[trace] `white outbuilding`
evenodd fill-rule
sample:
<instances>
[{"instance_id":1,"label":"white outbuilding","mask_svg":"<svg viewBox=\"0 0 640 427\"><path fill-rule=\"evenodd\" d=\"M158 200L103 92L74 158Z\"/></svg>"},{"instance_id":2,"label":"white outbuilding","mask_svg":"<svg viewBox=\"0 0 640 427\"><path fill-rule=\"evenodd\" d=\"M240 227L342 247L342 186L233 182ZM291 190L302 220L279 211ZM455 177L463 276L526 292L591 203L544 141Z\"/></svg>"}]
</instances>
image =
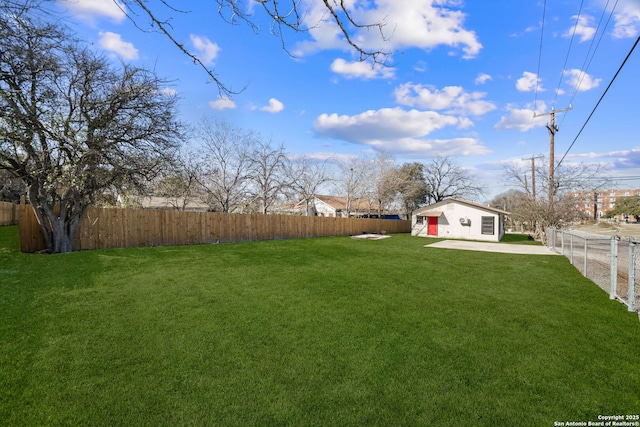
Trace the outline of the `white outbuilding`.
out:
<instances>
[{"instance_id":1,"label":"white outbuilding","mask_svg":"<svg viewBox=\"0 0 640 427\"><path fill-rule=\"evenodd\" d=\"M509 212L468 201L456 199L448 199L422 208L412 214L412 235L416 236L487 241L499 242L505 233L505 219Z\"/></svg>"}]
</instances>

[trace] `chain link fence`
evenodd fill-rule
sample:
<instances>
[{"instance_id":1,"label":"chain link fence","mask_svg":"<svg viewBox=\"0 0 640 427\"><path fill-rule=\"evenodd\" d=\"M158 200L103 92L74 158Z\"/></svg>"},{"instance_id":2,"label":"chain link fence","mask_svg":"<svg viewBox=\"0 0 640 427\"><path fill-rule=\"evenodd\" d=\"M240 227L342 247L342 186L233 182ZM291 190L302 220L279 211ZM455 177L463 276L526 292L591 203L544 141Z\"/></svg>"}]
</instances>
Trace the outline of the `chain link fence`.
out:
<instances>
[{"instance_id":1,"label":"chain link fence","mask_svg":"<svg viewBox=\"0 0 640 427\"><path fill-rule=\"evenodd\" d=\"M621 238L617 236L612 237L566 229L551 228L547 229L547 245L550 249L567 257L574 266L586 277L594 282L602 289L609 294L611 299L617 299L624 303L630 311L638 311L640 304L640 242L632 238Z\"/></svg>"}]
</instances>

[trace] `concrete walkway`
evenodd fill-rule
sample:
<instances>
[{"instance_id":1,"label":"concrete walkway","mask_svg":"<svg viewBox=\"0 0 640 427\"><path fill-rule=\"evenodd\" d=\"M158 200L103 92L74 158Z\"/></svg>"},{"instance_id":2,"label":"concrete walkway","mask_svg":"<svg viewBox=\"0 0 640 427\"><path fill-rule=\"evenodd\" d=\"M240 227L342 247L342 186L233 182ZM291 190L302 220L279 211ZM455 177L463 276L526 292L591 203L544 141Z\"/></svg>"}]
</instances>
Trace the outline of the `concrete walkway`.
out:
<instances>
[{"instance_id":1,"label":"concrete walkway","mask_svg":"<svg viewBox=\"0 0 640 427\"><path fill-rule=\"evenodd\" d=\"M545 246L498 243L483 242L454 240L445 240L433 244L425 245L425 247L434 248L443 248L450 249L505 253L516 254L543 255L560 255L557 253L552 251Z\"/></svg>"}]
</instances>

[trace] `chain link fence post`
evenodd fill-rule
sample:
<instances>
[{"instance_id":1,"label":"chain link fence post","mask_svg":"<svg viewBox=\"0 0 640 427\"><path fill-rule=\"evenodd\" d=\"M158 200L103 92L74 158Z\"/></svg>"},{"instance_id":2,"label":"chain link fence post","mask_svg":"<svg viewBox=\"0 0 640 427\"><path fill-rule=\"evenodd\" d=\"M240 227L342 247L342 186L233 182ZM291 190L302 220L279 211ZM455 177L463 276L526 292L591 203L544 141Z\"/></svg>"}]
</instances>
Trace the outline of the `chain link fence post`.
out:
<instances>
[{"instance_id":1,"label":"chain link fence post","mask_svg":"<svg viewBox=\"0 0 640 427\"><path fill-rule=\"evenodd\" d=\"M587 271L588 263L588 240L585 236L584 241L584 261L583 272L583 276L588 277Z\"/></svg>"},{"instance_id":2,"label":"chain link fence post","mask_svg":"<svg viewBox=\"0 0 640 427\"><path fill-rule=\"evenodd\" d=\"M610 299L615 299L617 291L617 284L618 262L618 240L617 236L612 236L610 246L611 246L610 255Z\"/></svg>"},{"instance_id":3,"label":"chain link fence post","mask_svg":"<svg viewBox=\"0 0 640 427\"><path fill-rule=\"evenodd\" d=\"M573 265L573 233L570 233L570 255L569 259L571 264Z\"/></svg>"},{"instance_id":4,"label":"chain link fence post","mask_svg":"<svg viewBox=\"0 0 640 427\"><path fill-rule=\"evenodd\" d=\"M569 258L571 264L587 278L592 281L608 294L611 300L618 300L626 305L629 311L636 312L640 311L640 291L636 282L640 282L640 241L631 238L627 239L619 236L607 236L554 228L550 226L547 230L548 239L546 245L550 249ZM569 240L565 243L565 235ZM624 245L630 246L627 250ZM556 239L562 239L559 243Z\"/></svg>"},{"instance_id":5,"label":"chain link fence post","mask_svg":"<svg viewBox=\"0 0 640 427\"><path fill-rule=\"evenodd\" d=\"M629 247L628 273L628 311L636 311L635 306L635 278L636 268L635 257L637 245L635 242L630 242Z\"/></svg>"}]
</instances>

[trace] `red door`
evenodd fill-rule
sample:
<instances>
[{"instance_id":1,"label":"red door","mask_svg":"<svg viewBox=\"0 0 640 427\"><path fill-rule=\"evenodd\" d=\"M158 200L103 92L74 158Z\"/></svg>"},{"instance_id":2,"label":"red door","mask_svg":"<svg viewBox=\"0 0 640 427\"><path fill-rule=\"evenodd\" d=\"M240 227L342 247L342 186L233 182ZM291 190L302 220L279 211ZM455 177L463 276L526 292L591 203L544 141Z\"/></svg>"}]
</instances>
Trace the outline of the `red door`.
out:
<instances>
[{"instance_id":1,"label":"red door","mask_svg":"<svg viewBox=\"0 0 640 427\"><path fill-rule=\"evenodd\" d=\"M438 234L438 217L427 217L428 219L428 233L426 233L430 236L437 236Z\"/></svg>"}]
</instances>

